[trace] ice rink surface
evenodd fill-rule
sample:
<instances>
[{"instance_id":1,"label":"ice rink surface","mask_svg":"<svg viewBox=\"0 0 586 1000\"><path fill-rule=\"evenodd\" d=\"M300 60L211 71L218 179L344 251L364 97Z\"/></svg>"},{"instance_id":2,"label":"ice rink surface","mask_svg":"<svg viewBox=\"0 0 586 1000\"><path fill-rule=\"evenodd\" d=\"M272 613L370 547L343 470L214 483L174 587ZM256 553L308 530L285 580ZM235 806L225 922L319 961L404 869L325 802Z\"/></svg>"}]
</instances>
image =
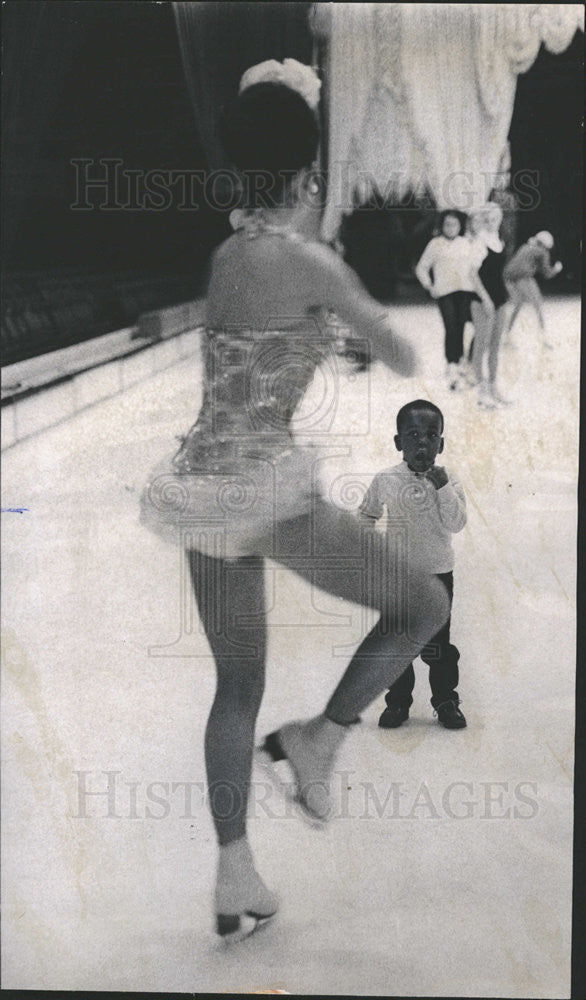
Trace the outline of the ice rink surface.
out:
<instances>
[{"instance_id":1,"label":"ice rink surface","mask_svg":"<svg viewBox=\"0 0 586 1000\"><path fill-rule=\"evenodd\" d=\"M552 352L541 347L533 318L522 313L515 331L516 348L502 351L502 390L514 401L507 409L479 412L474 389L453 395L443 384L440 316L432 306L394 308L395 324L409 335L423 359L423 375L402 381L378 365L358 376L340 361L339 370L319 373L303 405L324 418L323 490L351 508L376 470L401 460L393 444L395 412L408 400L425 395L444 409L446 448L442 459L466 487L469 523L457 539L452 637L460 649L460 693L469 728L449 733L433 719L426 669L420 662L410 722L395 732L377 729L381 697L345 743L336 772L337 817L322 833L305 827L255 770L249 832L260 872L283 902L275 922L245 942L227 949L213 935L212 893L216 852L211 821L204 800L203 729L214 691L214 667L185 588L182 557L138 525L137 501L148 471L195 419L200 399L199 366L194 356L4 453L2 507L28 509L3 515L3 984L4 988L131 991L242 992L279 988L294 994L563 998L569 996L572 849L576 512L580 307L577 298L545 302ZM270 563L266 575L272 598L267 688L257 732L320 711L366 627L359 609L313 593L308 585Z\"/></svg>"}]
</instances>

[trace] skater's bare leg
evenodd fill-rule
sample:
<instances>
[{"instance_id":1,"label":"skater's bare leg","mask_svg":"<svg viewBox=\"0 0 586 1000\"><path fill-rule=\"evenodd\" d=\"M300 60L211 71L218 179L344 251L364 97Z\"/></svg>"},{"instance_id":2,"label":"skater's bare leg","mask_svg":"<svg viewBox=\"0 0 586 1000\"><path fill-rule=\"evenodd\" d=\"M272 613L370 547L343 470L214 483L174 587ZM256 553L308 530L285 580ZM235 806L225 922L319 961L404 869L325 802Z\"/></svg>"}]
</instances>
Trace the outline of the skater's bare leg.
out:
<instances>
[{"instance_id":1,"label":"skater's bare leg","mask_svg":"<svg viewBox=\"0 0 586 1000\"><path fill-rule=\"evenodd\" d=\"M531 304L537 316L539 328L544 346L551 347L547 340L543 307L543 299L541 291L537 282L535 279L527 279L525 293L527 301Z\"/></svg>"},{"instance_id":2,"label":"skater's bare leg","mask_svg":"<svg viewBox=\"0 0 586 1000\"><path fill-rule=\"evenodd\" d=\"M384 536L359 526L356 519L323 502L317 502L311 518L304 517L279 525L278 552L272 556L321 589L345 599L380 611L382 617L359 647L328 703L324 713L304 723L289 723L272 736L265 746L269 753L282 752L293 766L300 802L313 819L324 820L330 814L329 785L337 751L349 726L358 719L361 712L384 690L392 685L445 620L449 611L445 589L437 578L410 566L397 566L397 547ZM314 551L312 558L299 560L304 548Z\"/></svg>"},{"instance_id":3,"label":"skater's bare leg","mask_svg":"<svg viewBox=\"0 0 586 1000\"><path fill-rule=\"evenodd\" d=\"M511 312L507 326L507 333L510 334L513 328L520 311L524 303L523 299L518 298L514 302L514 306Z\"/></svg>"},{"instance_id":4,"label":"skater's bare leg","mask_svg":"<svg viewBox=\"0 0 586 1000\"><path fill-rule=\"evenodd\" d=\"M217 675L216 693L207 724L205 739L206 766L210 793L210 803L219 843L224 845L244 835L249 780L251 770L255 723L264 690L266 637L263 559L244 559L232 562L211 558L193 550L189 555L189 565L201 620L215 660ZM234 802L234 788L237 792L238 802Z\"/></svg>"},{"instance_id":5,"label":"skater's bare leg","mask_svg":"<svg viewBox=\"0 0 586 1000\"><path fill-rule=\"evenodd\" d=\"M380 612L382 626L373 630L367 639L374 654L369 664L361 654L360 681L352 682L357 704L347 714L349 723L407 668L413 658L442 625L449 613L445 589L435 576L399 560L402 540L398 535L396 540L361 525L356 518L324 501L315 501L312 514L285 522L278 526L277 548L272 557L315 585L318 589ZM379 652L385 649L386 667L382 668Z\"/></svg>"},{"instance_id":6,"label":"skater's bare leg","mask_svg":"<svg viewBox=\"0 0 586 1000\"><path fill-rule=\"evenodd\" d=\"M471 310L474 327L474 347L473 360L475 376L479 394L479 402L483 401L487 390L485 372L485 360L490 346L493 315L488 312L482 303L474 301L471 304Z\"/></svg>"},{"instance_id":7,"label":"skater's bare leg","mask_svg":"<svg viewBox=\"0 0 586 1000\"><path fill-rule=\"evenodd\" d=\"M511 307L507 321L505 325L505 339L508 346L514 346L511 334L514 325L521 309L525 301L522 288L522 283L518 281L505 281L505 284L509 298L509 303Z\"/></svg>"},{"instance_id":8,"label":"skater's bare leg","mask_svg":"<svg viewBox=\"0 0 586 1000\"><path fill-rule=\"evenodd\" d=\"M328 704L328 716L322 715L287 735L301 747L296 760L299 775L329 779L336 751L350 721L396 679L446 619L449 611L444 587L435 578L409 567L395 573L396 553L386 537L361 529L354 518L319 500L310 514L278 524L275 532L258 541L258 551L286 566L321 590L381 611L381 621L360 647ZM262 559L243 559L231 564L191 551L189 563L199 610L217 666L217 689L206 731L205 748L211 807L220 848L216 900L218 917L235 916L241 932L243 915L252 909L263 916L275 912L276 902L256 872L245 836L246 812L256 720L264 685L266 634Z\"/></svg>"},{"instance_id":9,"label":"skater's bare leg","mask_svg":"<svg viewBox=\"0 0 586 1000\"><path fill-rule=\"evenodd\" d=\"M361 527L354 517L318 500L311 514L277 524L275 534L257 542L263 554L286 566L319 589L381 612L381 621L359 647L341 683L339 699L329 702L338 722L350 722L403 672L427 641L439 630L449 611L444 588L434 576L418 572L416 567L397 565L396 552L387 537ZM256 717L264 688L266 638L263 560L257 557L229 563L194 551L189 554L190 570L200 614L217 667L217 688L206 731L206 760L212 811L220 845L243 837ZM233 788L237 789L238 808L233 803Z\"/></svg>"},{"instance_id":10,"label":"skater's bare leg","mask_svg":"<svg viewBox=\"0 0 586 1000\"><path fill-rule=\"evenodd\" d=\"M232 563L212 558L192 550L187 556L200 615L216 664L217 687L205 734L205 753L209 801L220 849L219 853L215 900L218 932L226 939L237 940L248 935L258 924L275 913L278 904L256 871L246 836L246 817L252 762L255 723L264 688L266 637L263 561L259 559L242 559Z\"/></svg>"},{"instance_id":11,"label":"skater's bare leg","mask_svg":"<svg viewBox=\"0 0 586 1000\"><path fill-rule=\"evenodd\" d=\"M499 356L499 352L504 328L505 318L505 306L501 306L496 311L493 321L488 360L489 374L489 391L497 403L505 404L509 402L499 391L497 383Z\"/></svg>"}]
</instances>

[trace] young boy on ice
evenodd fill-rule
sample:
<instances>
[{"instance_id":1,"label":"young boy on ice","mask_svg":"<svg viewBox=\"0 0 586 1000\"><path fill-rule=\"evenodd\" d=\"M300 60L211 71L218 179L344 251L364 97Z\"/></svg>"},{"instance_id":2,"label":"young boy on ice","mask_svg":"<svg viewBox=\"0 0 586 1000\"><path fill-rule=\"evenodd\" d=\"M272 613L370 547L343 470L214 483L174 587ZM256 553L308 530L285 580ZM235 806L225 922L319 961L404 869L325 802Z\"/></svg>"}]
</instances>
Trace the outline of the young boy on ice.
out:
<instances>
[{"instance_id":1,"label":"young boy on ice","mask_svg":"<svg viewBox=\"0 0 586 1000\"><path fill-rule=\"evenodd\" d=\"M438 407L426 400L414 400L401 408L397 415L397 433L394 439L397 450L403 453L403 461L378 473L369 488L360 509L361 519L374 525L387 507L390 530L398 519L406 526L408 551L442 580L452 601L454 557L451 536L465 527L467 517L464 491L460 483L435 461L444 448L444 417ZM457 693L459 650L450 642L450 617L421 653L421 658L429 667L429 679L432 693L431 702L441 725L449 729L466 728L466 720L459 708L459 697ZM387 706L378 721L381 728L396 728L408 719L415 679L412 663L385 695Z\"/></svg>"}]
</instances>

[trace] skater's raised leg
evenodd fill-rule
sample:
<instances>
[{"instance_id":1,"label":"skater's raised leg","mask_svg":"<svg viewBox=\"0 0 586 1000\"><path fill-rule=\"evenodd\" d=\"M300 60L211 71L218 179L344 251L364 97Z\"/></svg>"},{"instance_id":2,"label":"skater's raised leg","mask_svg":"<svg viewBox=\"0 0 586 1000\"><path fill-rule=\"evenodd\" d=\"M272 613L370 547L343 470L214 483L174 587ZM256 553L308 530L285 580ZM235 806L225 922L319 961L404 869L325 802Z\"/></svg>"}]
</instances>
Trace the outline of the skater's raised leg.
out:
<instances>
[{"instance_id":1,"label":"skater's raised leg","mask_svg":"<svg viewBox=\"0 0 586 1000\"><path fill-rule=\"evenodd\" d=\"M279 552L273 556L321 589L345 599L380 611L381 618L360 645L322 714L306 722L291 723L270 736L264 748L277 759L285 756L293 768L298 788L298 797L306 811L318 820L327 820L331 808L328 787L337 751L349 727L359 719L360 713L400 676L425 644L447 618L449 607L445 589L434 575L417 571L415 566L397 566L397 554L387 537L359 526L355 519L323 502L317 502L312 519L299 518L279 526ZM299 557L308 538L316 541L315 557L304 564ZM332 560L336 555L340 563L339 569ZM354 559L355 569L347 568Z\"/></svg>"}]
</instances>

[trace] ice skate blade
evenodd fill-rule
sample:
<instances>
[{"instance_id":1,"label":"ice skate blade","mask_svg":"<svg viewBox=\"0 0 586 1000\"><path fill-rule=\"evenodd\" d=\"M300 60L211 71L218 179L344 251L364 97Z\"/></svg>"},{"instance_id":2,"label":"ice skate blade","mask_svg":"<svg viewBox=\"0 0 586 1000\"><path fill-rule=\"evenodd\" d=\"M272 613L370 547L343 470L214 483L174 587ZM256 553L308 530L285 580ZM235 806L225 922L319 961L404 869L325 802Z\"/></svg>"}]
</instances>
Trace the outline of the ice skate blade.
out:
<instances>
[{"instance_id":1,"label":"ice skate blade","mask_svg":"<svg viewBox=\"0 0 586 1000\"><path fill-rule=\"evenodd\" d=\"M235 915L216 914L216 930L223 943L227 945L235 944L244 940L266 925L275 916L277 911L267 915L258 914L253 911L247 911L243 914Z\"/></svg>"}]
</instances>

